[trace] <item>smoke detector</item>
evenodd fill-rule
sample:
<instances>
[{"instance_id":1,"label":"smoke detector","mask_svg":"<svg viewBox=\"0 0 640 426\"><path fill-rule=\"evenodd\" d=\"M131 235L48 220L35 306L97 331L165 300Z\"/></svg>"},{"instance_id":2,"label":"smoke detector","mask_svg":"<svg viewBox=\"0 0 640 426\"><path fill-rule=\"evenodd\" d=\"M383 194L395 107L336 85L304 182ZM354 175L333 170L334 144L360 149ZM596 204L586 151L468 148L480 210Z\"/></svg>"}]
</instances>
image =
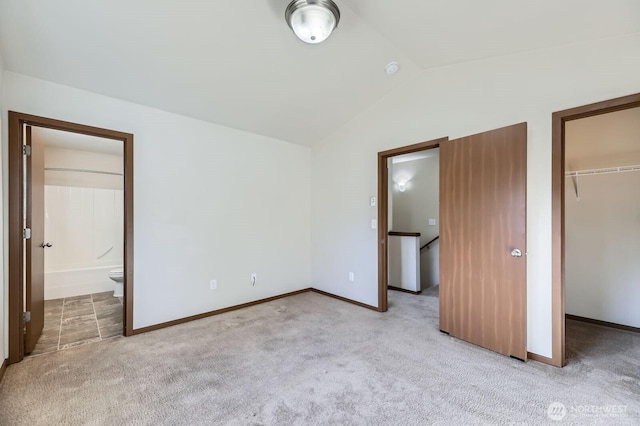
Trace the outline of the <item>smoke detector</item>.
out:
<instances>
[{"instance_id":1,"label":"smoke detector","mask_svg":"<svg viewBox=\"0 0 640 426\"><path fill-rule=\"evenodd\" d=\"M394 61L395 62L390 62L390 63L386 65L385 70L386 74L389 75L393 75L397 73L399 71L400 67L399 63Z\"/></svg>"}]
</instances>

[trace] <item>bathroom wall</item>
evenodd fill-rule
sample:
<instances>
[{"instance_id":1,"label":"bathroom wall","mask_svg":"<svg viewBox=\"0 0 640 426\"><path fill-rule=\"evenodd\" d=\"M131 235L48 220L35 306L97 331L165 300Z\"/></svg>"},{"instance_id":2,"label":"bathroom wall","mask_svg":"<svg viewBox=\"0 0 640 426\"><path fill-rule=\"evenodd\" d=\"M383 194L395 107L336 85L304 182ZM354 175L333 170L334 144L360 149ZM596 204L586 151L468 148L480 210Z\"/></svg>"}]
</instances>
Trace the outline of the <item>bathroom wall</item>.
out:
<instances>
[{"instance_id":1,"label":"bathroom wall","mask_svg":"<svg viewBox=\"0 0 640 426\"><path fill-rule=\"evenodd\" d=\"M45 251L45 300L113 290L115 283L106 276L111 269L123 266L123 190L66 186L45 185L45 240L53 245Z\"/></svg>"},{"instance_id":2,"label":"bathroom wall","mask_svg":"<svg viewBox=\"0 0 640 426\"><path fill-rule=\"evenodd\" d=\"M45 300L113 290L114 282L108 278L109 270L123 266L123 211L123 176L75 171L68 169L123 174L123 157L118 155L49 146L45 146L45 241L53 245L45 251ZM41 138L46 145L52 130L33 128L33 138ZM122 142L108 141L116 148L121 148ZM65 132L53 131L62 137L74 135ZM91 144L87 141L86 148L91 149Z\"/></svg>"},{"instance_id":3,"label":"bathroom wall","mask_svg":"<svg viewBox=\"0 0 640 426\"><path fill-rule=\"evenodd\" d=\"M59 168L66 169L78 169L99 171L123 174L123 155L117 155L73 149L45 146L45 169ZM124 181L122 176L106 174L86 173L67 171L57 171L45 170L45 181L47 185L113 189L122 190ZM41 129L33 128L33 137L36 137ZM114 144L123 145L118 141L110 141Z\"/></svg>"}]
</instances>

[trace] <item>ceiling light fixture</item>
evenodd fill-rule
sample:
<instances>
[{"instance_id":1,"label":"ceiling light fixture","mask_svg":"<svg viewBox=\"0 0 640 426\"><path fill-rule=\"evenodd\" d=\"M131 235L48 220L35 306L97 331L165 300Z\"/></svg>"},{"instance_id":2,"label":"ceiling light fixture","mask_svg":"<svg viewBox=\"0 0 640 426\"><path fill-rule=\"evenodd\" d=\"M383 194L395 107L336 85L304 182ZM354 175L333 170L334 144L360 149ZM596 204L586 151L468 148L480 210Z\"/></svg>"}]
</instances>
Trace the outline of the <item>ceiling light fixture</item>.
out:
<instances>
[{"instance_id":1,"label":"ceiling light fixture","mask_svg":"<svg viewBox=\"0 0 640 426\"><path fill-rule=\"evenodd\" d=\"M294 32L299 39L307 43L314 44L320 43L328 38L331 33L337 26L340 20L340 12L336 4L331 0L293 0L287 7L285 13L285 18L289 26Z\"/></svg>"}]
</instances>

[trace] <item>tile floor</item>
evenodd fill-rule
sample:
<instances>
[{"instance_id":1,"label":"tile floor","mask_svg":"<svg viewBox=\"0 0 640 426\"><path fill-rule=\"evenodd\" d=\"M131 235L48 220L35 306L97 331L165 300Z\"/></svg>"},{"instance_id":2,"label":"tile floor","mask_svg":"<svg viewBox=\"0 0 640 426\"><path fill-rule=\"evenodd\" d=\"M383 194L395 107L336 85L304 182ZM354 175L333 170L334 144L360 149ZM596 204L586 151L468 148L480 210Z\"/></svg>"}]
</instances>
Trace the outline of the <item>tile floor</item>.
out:
<instances>
[{"instance_id":1,"label":"tile floor","mask_svg":"<svg viewBox=\"0 0 640 426\"><path fill-rule=\"evenodd\" d=\"M113 291L45 301L45 318L43 332L34 349L29 355L36 355L65 349L122 335L123 329L123 307L122 300L113 296Z\"/></svg>"}]
</instances>

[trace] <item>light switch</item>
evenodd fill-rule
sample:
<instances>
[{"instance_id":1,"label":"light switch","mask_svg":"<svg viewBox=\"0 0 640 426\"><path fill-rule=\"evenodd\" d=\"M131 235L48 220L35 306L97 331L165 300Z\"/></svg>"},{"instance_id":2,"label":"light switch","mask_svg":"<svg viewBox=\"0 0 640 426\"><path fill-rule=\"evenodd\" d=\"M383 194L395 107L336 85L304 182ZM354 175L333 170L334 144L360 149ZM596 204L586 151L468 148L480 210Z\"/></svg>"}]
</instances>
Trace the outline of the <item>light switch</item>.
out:
<instances>
[{"instance_id":1,"label":"light switch","mask_svg":"<svg viewBox=\"0 0 640 426\"><path fill-rule=\"evenodd\" d=\"M429 226L435 226L436 224L436 219L429 219L428 222Z\"/></svg>"},{"instance_id":2,"label":"light switch","mask_svg":"<svg viewBox=\"0 0 640 426\"><path fill-rule=\"evenodd\" d=\"M371 229L377 229L377 221L376 219L372 219L371 222Z\"/></svg>"},{"instance_id":3,"label":"light switch","mask_svg":"<svg viewBox=\"0 0 640 426\"><path fill-rule=\"evenodd\" d=\"M375 196L371 196L370 199L370 205L371 207L375 207L376 205L376 198Z\"/></svg>"}]
</instances>

